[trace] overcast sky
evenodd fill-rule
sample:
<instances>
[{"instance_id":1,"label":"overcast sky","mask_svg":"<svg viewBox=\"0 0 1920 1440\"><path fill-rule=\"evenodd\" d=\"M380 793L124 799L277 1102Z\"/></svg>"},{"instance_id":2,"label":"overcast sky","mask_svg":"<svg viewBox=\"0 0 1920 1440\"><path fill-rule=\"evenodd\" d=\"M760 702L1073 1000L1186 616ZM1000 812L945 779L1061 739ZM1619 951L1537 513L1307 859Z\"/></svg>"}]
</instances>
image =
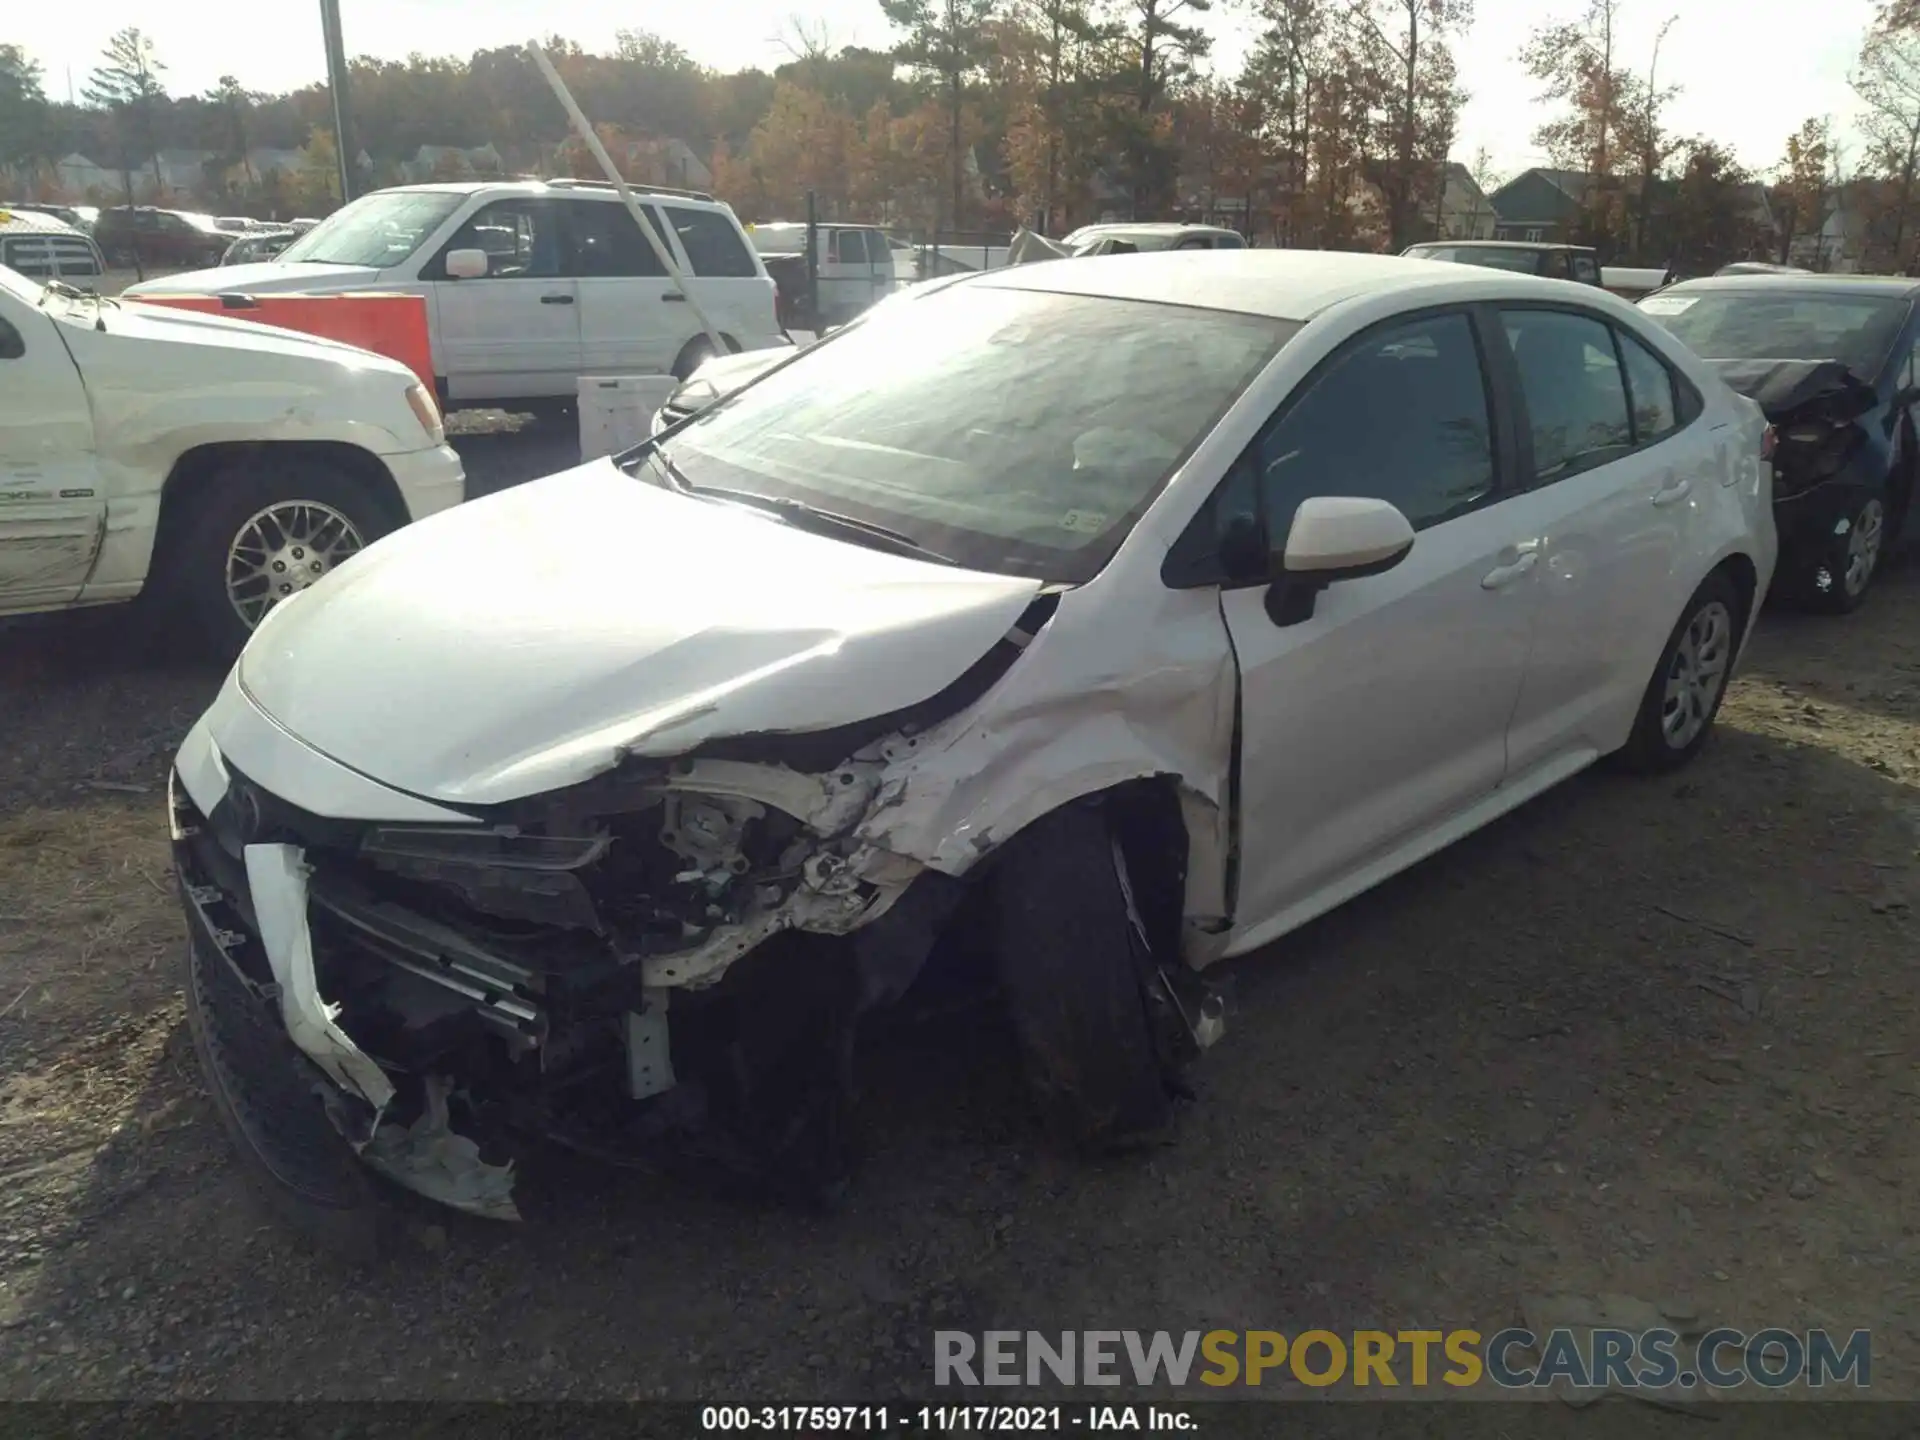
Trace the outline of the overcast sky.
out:
<instances>
[{"instance_id":1,"label":"overcast sky","mask_svg":"<svg viewBox=\"0 0 1920 1440\"><path fill-rule=\"evenodd\" d=\"M1680 14L1660 54L1659 78L1685 87L1666 120L1675 132L1707 134L1730 146L1747 166L1765 169L1779 160L1787 137L1809 115L1830 114L1839 122L1854 109L1846 79L1872 8L1871 0L1822 0L1817 6L1772 0L1626 0L1619 42L1625 58L1644 73L1656 27L1668 14ZM414 51L461 54L558 30L590 49L609 47L619 27L652 28L711 67L771 67L789 57L779 38L797 21L835 44L885 45L890 37L876 0L701 0L695 4L642 7L600 0L341 0L349 53L400 59ZM324 70L317 0L275 0L245 9L248 41L237 45L232 0L90 0L76 11L42 3L13 6L0 25L0 40L23 45L43 66L50 96L66 95L69 70L77 93L110 32L137 23L153 37L173 93L203 92L224 71L235 71L249 88L279 92L318 79ZM1544 114L1515 55L1529 28L1544 16L1577 10L1582 0L1477 0L1475 24L1458 44L1463 82L1471 92L1455 157L1466 161L1484 144L1505 173L1545 161L1527 138ZM1231 74L1252 38L1249 0L1219 0L1213 20L1216 67Z\"/></svg>"}]
</instances>

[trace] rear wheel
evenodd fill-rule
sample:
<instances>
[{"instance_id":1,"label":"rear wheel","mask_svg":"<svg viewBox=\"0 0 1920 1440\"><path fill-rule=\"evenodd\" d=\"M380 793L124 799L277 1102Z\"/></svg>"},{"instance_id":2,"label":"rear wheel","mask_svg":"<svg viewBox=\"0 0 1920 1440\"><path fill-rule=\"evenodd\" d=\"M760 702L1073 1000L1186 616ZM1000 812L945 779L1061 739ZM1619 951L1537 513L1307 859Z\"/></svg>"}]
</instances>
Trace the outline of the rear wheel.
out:
<instances>
[{"instance_id":1,"label":"rear wheel","mask_svg":"<svg viewBox=\"0 0 1920 1440\"><path fill-rule=\"evenodd\" d=\"M1737 587L1725 572L1716 572L1707 578L1687 603L1645 691L1630 738L1617 757L1626 768L1645 773L1673 770L1689 761L1705 743L1723 698L1740 642L1745 610Z\"/></svg>"},{"instance_id":2,"label":"rear wheel","mask_svg":"<svg viewBox=\"0 0 1920 1440\"><path fill-rule=\"evenodd\" d=\"M333 464L304 456L276 456L271 447L227 467L196 486L195 508L170 559L174 591L207 646L224 657L234 655L274 606L321 579L392 528L384 509L360 480Z\"/></svg>"}]
</instances>

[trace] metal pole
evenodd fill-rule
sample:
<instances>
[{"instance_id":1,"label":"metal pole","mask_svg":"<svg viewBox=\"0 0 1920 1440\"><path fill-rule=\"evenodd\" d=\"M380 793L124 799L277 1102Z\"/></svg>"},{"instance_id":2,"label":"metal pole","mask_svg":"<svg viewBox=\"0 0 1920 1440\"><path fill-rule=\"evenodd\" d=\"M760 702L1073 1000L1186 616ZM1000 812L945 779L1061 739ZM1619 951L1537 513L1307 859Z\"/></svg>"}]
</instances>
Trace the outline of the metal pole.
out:
<instances>
[{"instance_id":1,"label":"metal pole","mask_svg":"<svg viewBox=\"0 0 1920 1440\"><path fill-rule=\"evenodd\" d=\"M808 314L808 325L817 333L823 328L820 321L819 299L817 197L815 191L809 190L806 197L806 231L805 244Z\"/></svg>"},{"instance_id":2,"label":"metal pole","mask_svg":"<svg viewBox=\"0 0 1920 1440\"><path fill-rule=\"evenodd\" d=\"M537 41L528 41L526 49L567 113L572 124L609 179L675 288L686 302L701 325L715 355L729 353L725 342L697 299L689 291L672 255L663 242L561 77Z\"/></svg>"},{"instance_id":3,"label":"metal pole","mask_svg":"<svg viewBox=\"0 0 1920 1440\"><path fill-rule=\"evenodd\" d=\"M347 66L338 0L320 0L323 32L327 61L342 204L350 203L354 197L353 190L355 148L351 132Z\"/></svg>"}]
</instances>

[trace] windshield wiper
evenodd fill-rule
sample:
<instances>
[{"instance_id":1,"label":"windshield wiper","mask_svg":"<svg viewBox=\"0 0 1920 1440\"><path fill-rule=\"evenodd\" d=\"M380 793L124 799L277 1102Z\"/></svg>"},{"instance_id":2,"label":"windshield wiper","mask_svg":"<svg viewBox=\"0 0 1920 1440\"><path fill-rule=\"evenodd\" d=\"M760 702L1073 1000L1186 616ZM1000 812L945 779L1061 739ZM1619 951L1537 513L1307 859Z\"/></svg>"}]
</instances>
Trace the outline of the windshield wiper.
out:
<instances>
[{"instance_id":1,"label":"windshield wiper","mask_svg":"<svg viewBox=\"0 0 1920 1440\"><path fill-rule=\"evenodd\" d=\"M95 329L105 331L103 310L106 305L123 308L118 300L100 295L97 290L82 290L57 278L45 282L38 308L44 308L48 300L56 295L64 299L93 302L95 309Z\"/></svg>"},{"instance_id":2,"label":"windshield wiper","mask_svg":"<svg viewBox=\"0 0 1920 1440\"><path fill-rule=\"evenodd\" d=\"M696 497L751 507L771 513L793 525L820 533L836 533L880 541L900 554L957 567L961 562L931 549L901 531L838 512L827 510L791 497L778 497L719 487L693 485L658 451L654 452L676 490Z\"/></svg>"}]
</instances>

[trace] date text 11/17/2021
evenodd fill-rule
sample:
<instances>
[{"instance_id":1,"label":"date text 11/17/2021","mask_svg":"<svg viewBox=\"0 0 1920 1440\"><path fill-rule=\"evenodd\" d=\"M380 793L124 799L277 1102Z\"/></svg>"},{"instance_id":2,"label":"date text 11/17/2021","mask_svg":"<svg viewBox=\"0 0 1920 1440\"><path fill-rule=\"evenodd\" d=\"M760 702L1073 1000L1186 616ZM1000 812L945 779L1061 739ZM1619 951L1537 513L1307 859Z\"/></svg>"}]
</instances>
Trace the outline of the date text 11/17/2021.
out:
<instances>
[{"instance_id":1,"label":"date text 11/17/2021","mask_svg":"<svg viewBox=\"0 0 1920 1440\"><path fill-rule=\"evenodd\" d=\"M1199 1426L1184 1408L1152 1405L1057 1405L1043 1406L954 1404L929 1406L844 1405L706 1406L701 1409L702 1432L754 1432L879 1434L896 1433L946 1434L1059 1433L1125 1431L1192 1432Z\"/></svg>"}]
</instances>

